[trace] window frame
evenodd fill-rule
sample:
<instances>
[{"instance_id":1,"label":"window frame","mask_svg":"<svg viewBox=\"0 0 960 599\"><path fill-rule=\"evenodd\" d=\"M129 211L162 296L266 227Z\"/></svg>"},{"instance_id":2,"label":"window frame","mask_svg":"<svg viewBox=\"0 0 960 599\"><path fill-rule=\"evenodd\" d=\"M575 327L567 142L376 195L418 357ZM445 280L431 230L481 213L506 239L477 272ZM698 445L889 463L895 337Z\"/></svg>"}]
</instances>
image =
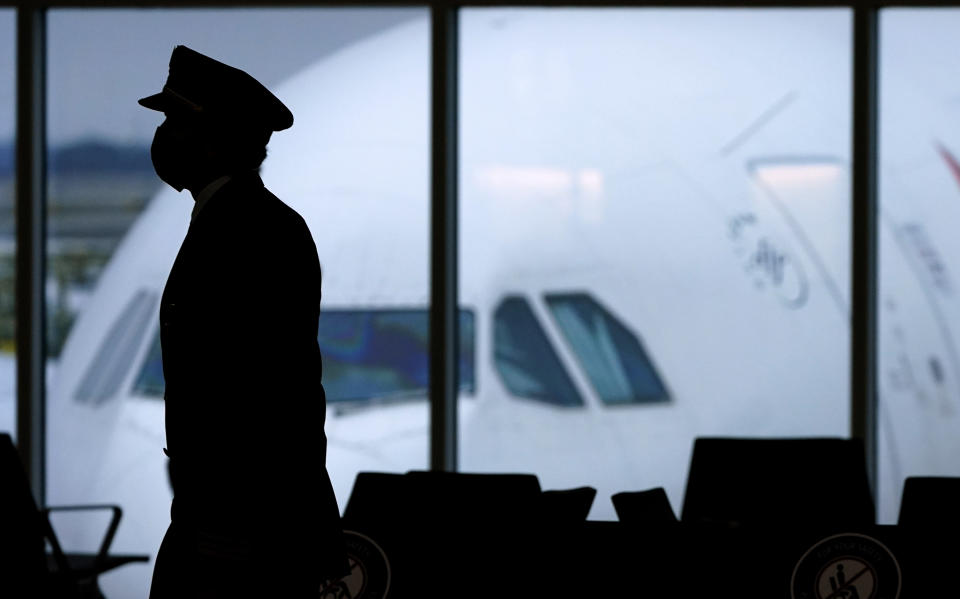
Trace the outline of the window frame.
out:
<instances>
[{"instance_id":1,"label":"window frame","mask_svg":"<svg viewBox=\"0 0 960 599\"><path fill-rule=\"evenodd\" d=\"M457 471L457 378L456 367L458 296L457 186L458 168L458 9L469 7L636 7L736 9L741 8L842 8L852 12L852 193L850 379L851 436L865 441L870 481L876 478L876 447L877 199L878 13L883 8L960 7L960 0L932 1L915 4L885 0L765 0L693 0L625 1L521 0L512 2L476 0L413 2L397 0L284 0L283 6L368 6L429 8L431 23L431 147L430 460L431 469ZM45 117L46 11L50 8L227 8L272 6L265 1L227 0L149 0L145 3L116 0L79 0L21 1L0 0L0 7L16 8L16 192L17 424L18 449L27 468L34 494L41 505L45 504L44 280L45 276Z\"/></svg>"}]
</instances>

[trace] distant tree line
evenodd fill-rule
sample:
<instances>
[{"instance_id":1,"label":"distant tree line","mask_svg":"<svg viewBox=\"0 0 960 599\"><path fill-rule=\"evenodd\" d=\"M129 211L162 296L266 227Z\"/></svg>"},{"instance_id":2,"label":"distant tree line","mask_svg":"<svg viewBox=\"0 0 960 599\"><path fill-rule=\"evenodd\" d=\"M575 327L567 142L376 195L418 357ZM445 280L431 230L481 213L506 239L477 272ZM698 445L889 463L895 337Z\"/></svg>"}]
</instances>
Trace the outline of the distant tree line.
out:
<instances>
[{"instance_id":1,"label":"distant tree line","mask_svg":"<svg viewBox=\"0 0 960 599\"><path fill-rule=\"evenodd\" d=\"M117 207L123 205L137 211L130 216L131 223L158 186L151 163L149 146L142 144L117 144L100 140L86 140L79 142L50 148L47 166L49 180L57 183L55 197L48 197L48 219L60 225L74 214L77 218L91 220L112 218L110 226L115 226ZM89 246L82 245L49 253L47 257L47 278L53 285L47 299L47 355L53 357L58 356L77 315L71 301L71 293L80 290L90 291L111 255L102 249L103 238L91 237ZM15 254L3 250L0 254L0 352L11 353L15 351L16 318L15 311ZM12 142L0 143L0 236L12 239L15 234L14 204L15 149ZM121 187L111 184L112 178L135 175L134 179L142 182L131 188L129 183ZM74 182L82 179L86 182L83 190L74 187ZM111 244L118 243L125 231L118 231ZM91 182L98 191L94 197L89 197ZM56 236L56 226L48 227L48 235ZM70 206L71 212L64 212L64 206ZM97 229L95 221L91 229Z\"/></svg>"}]
</instances>

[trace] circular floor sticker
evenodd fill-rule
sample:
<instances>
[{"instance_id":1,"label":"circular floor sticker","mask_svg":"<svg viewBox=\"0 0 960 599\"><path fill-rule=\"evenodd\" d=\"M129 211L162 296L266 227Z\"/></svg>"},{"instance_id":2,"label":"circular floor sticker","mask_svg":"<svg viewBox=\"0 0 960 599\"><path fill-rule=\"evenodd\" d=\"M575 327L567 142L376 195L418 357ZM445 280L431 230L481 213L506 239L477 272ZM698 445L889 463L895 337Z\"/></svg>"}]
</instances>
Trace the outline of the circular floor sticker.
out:
<instances>
[{"instance_id":1,"label":"circular floor sticker","mask_svg":"<svg viewBox=\"0 0 960 599\"><path fill-rule=\"evenodd\" d=\"M350 530L343 530L350 572L341 579L325 582L319 593L321 599L385 599L389 590L391 574L389 560L381 547L366 535Z\"/></svg>"},{"instance_id":2,"label":"circular floor sticker","mask_svg":"<svg viewBox=\"0 0 960 599\"><path fill-rule=\"evenodd\" d=\"M872 537L855 533L846 533L828 537L818 542L803 555L795 567L791 581L791 598L796 599L898 599L901 586L901 572L897 560L887 547Z\"/></svg>"}]
</instances>

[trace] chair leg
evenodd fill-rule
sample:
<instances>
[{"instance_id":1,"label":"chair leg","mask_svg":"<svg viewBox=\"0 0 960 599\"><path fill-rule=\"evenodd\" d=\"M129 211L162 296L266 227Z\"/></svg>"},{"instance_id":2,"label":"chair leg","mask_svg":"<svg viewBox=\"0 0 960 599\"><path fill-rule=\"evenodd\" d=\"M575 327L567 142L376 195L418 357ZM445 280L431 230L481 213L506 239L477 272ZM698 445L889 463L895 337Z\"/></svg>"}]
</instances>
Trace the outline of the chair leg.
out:
<instances>
[{"instance_id":1,"label":"chair leg","mask_svg":"<svg viewBox=\"0 0 960 599\"><path fill-rule=\"evenodd\" d=\"M77 595L78 599L106 599L99 587L97 577L92 578L78 581L77 588Z\"/></svg>"}]
</instances>

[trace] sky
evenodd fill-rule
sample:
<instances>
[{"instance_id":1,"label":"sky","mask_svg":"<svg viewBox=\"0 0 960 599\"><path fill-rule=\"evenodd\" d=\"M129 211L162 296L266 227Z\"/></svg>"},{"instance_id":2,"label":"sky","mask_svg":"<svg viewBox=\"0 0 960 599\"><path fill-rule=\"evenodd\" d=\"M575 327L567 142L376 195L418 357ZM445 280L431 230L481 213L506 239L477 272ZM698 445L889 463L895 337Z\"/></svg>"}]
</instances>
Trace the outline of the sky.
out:
<instances>
[{"instance_id":1,"label":"sky","mask_svg":"<svg viewBox=\"0 0 960 599\"><path fill-rule=\"evenodd\" d=\"M166 77L170 51L181 43L245 70L272 88L313 62L353 42L426 13L424 8L299 8L257 9L56 9L48 12L48 136L53 146L92 138L121 143L148 143L158 122L158 114L137 106L136 99L159 91ZM935 81L917 81L924 91L940 93L955 82L960 64L951 56L931 49L939 40L954 37L958 11L938 11L936 19L925 19L920 36L911 27L899 27L910 34L906 44L896 45L899 53L942 64L945 76ZM14 129L15 10L0 7L0 144L10 143ZM886 10L881 15L901 21L928 17L923 11Z\"/></svg>"},{"instance_id":2,"label":"sky","mask_svg":"<svg viewBox=\"0 0 960 599\"><path fill-rule=\"evenodd\" d=\"M170 53L180 43L248 72L271 88L322 57L367 36L410 19L427 14L425 9L317 9L86 9L52 10L48 12L48 137L53 145L94 138L123 143L148 143L162 118L155 112L139 107L136 100L161 90L167 75ZM0 9L0 144L11 139L14 128L15 35L13 10Z\"/></svg>"}]
</instances>

